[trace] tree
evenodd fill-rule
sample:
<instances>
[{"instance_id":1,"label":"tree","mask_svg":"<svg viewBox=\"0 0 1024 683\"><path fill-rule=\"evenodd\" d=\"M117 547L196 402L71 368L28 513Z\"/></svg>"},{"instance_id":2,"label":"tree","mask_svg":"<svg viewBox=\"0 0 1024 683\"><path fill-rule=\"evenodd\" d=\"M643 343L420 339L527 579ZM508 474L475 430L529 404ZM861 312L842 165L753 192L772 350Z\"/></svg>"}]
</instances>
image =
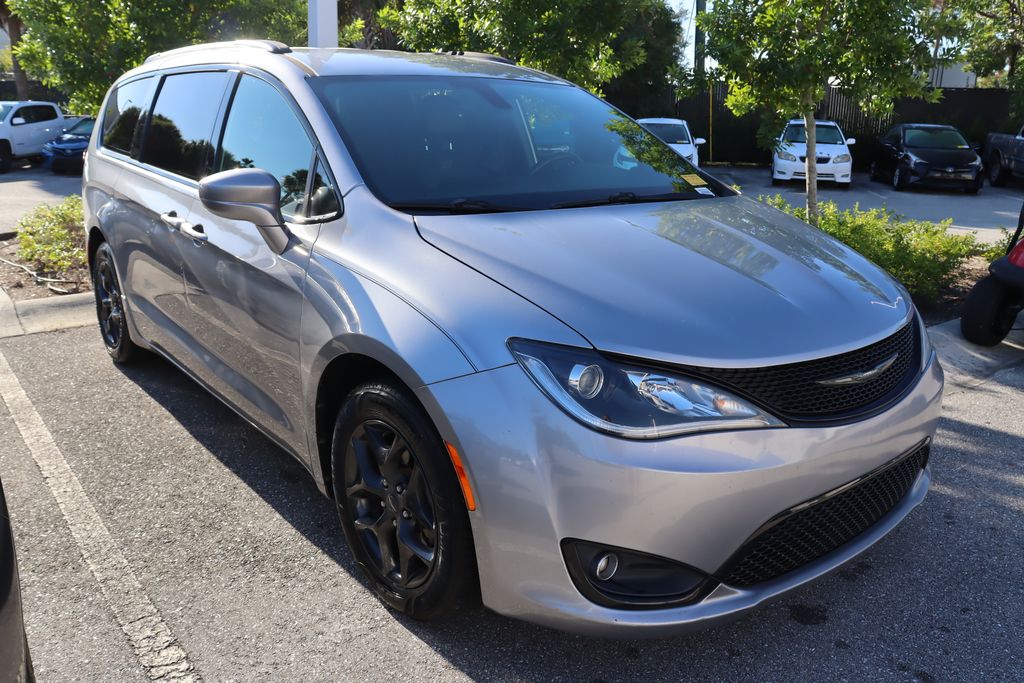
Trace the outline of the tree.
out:
<instances>
[{"instance_id":1,"label":"tree","mask_svg":"<svg viewBox=\"0 0 1024 683\"><path fill-rule=\"evenodd\" d=\"M953 5L953 11L960 15L966 27L964 41L965 59L975 73L981 75L998 74L1012 80L1018 73L1018 63L1024 49L1024 6L1017 0L957 0Z\"/></svg>"},{"instance_id":2,"label":"tree","mask_svg":"<svg viewBox=\"0 0 1024 683\"><path fill-rule=\"evenodd\" d=\"M683 14L675 11L662 0L650 0L639 4L630 21L612 43L612 47L617 50L628 44L642 43L645 56L643 61L611 80L604 88L606 99L635 117L673 115L677 88L688 77L681 61L686 42L682 26Z\"/></svg>"},{"instance_id":3,"label":"tree","mask_svg":"<svg viewBox=\"0 0 1024 683\"><path fill-rule=\"evenodd\" d=\"M716 60L730 87L726 104L737 116L762 107L768 114L765 125L778 126L781 119L795 114L803 117L807 135L806 174L806 204L808 221L817 222L817 174L814 112L829 85L837 88L871 114L886 114L900 96L915 96L935 100L942 93L928 88L927 73L937 60L949 59L947 54L933 54L935 45L945 44L935 34L938 25L931 0L904 0L898 3L885 0L717 0L710 11L697 19L708 34L708 54Z\"/></svg>"},{"instance_id":4,"label":"tree","mask_svg":"<svg viewBox=\"0 0 1024 683\"><path fill-rule=\"evenodd\" d=\"M72 109L82 113L95 112L111 83L122 73L140 64L153 53L194 43L239 38L271 38L294 44L304 44L306 34L306 0L194 0L186 4L175 0L147 0L141 3L122 0L6 0L10 7L23 20L26 31L16 52L24 67L47 85L57 88L70 96Z\"/></svg>"},{"instance_id":5,"label":"tree","mask_svg":"<svg viewBox=\"0 0 1024 683\"><path fill-rule=\"evenodd\" d=\"M545 0L405 0L404 3L390 5L380 12L381 25L394 31L402 46L415 51L462 50L495 53L521 64L555 74L595 91L607 82L643 62L645 55L641 39L617 40L639 9L649 4L649 0L566 0L556 3Z\"/></svg>"},{"instance_id":6,"label":"tree","mask_svg":"<svg viewBox=\"0 0 1024 683\"><path fill-rule=\"evenodd\" d=\"M7 32L11 47L11 69L14 75L17 100L29 100L28 85L28 78L15 52L21 40L23 29L22 20L9 8L7 0L0 0L0 28Z\"/></svg>"}]
</instances>

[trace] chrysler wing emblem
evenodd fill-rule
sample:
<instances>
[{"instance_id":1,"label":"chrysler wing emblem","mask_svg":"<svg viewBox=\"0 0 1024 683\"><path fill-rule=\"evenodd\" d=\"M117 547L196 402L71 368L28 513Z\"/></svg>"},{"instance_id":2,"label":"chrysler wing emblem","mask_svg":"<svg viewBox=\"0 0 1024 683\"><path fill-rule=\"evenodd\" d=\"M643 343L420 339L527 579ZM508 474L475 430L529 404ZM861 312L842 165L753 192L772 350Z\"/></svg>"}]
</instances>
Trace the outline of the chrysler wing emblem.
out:
<instances>
[{"instance_id":1,"label":"chrysler wing emblem","mask_svg":"<svg viewBox=\"0 0 1024 683\"><path fill-rule=\"evenodd\" d=\"M875 379L887 370L895 363L898 358L899 354L895 353L875 367L868 370L830 379L822 380L816 382L817 384L832 387L857 385Z\"/></svg>"}]
</instances>

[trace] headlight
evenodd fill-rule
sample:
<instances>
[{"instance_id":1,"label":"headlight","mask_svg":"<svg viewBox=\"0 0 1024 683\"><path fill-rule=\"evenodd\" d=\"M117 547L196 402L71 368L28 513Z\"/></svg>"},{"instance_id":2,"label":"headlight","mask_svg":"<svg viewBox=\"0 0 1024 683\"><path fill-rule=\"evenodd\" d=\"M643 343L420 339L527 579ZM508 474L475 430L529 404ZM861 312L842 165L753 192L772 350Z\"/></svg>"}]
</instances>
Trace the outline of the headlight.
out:
<instances>
[{"instance_id":1,"label":"headlight","mask_svg":"<svg viewBox=\"0 0 1024 683\"><path fill-rule=\"evenodd\" d=\"M921 164L925 163L924 160L919 157L908 151L909 152L905 152L905 156L912 166L913 165Z\"/></svg>"},{"instance_id":2,"label":"headlight","mask_svg":"<svg viewBox=\"0 0 1024 683\"><path fill-rule=\"evenodd\" d=\"M583 424L600 431L631 439L651 439L701 431L785 426L783 422L740 397L696 378L608 359L593 350L544 344L522 340L510 340L509 347L529 376L556 405Z\"/></svg>"},{"instance_id":3,"label":"headlight","mask_svg":"<svg viewBox=\"0 0 1024 683\"><path fill-rule=\"evenodd\" d=\"M920 313L915 306L915 315L918 325L918 329L920 337L921 359L921 365L920 369L922 373L926 369L931 356L933 347L926 326Z\"/></svg>"},{"instance_id":4,"label":"headlight","mask_svg":"<svg viewBox=\"0 0 1024 683\"><path fill-rule=\"evenodd\" d=\"M783 151L778 151L777 154L780 159L786 161L797 161L797 157L789 152Z\"/></svg>"},{"instance_id":5,"label":"headlight","mask_svg":"<svg viewBox=\"0 0 1024 683\"><path fill-rule=\"evenodd\" d=\"M974 160L969 163L968 166L976 168L980 168L982 165L982 160L980 156L977 156Z\"/></svg>"},{"instance_id":6,"label":"headlight","mask_svg":"<svg viewBox=\"0 0 1024 683\"><path fill-rule=\"evenodd\" d=\"M833 158L833 163L847 163L851 161L851 156L848 154L841 154Z\"/></svg>"}]
</instances>

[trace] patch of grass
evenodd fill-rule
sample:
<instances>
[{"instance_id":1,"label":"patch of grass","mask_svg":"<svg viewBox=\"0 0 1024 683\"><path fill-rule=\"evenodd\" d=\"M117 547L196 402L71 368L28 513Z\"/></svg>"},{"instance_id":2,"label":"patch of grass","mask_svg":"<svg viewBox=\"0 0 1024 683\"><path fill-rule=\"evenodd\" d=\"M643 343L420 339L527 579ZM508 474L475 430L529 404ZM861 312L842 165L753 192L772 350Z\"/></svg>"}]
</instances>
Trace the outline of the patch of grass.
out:
<instances>
[{"instance_id":1,"label":"patch of grass","mask_svg":"<svg viewBox=\"0 0 1024 683\"><path fill-rule=\"evenodd\" d=\"M83 209L81 196L68 196L57 205L41 205L23 217L17 225L18 255L22 261L42 274L50 276L75 276L87 266L86 237L83 227Z\"/></svg>"},{"instance_id":2,"label":"patch of grass","mask_svg":"<svg viewBox=\"0 0 1024 683\"><path fill-rule=\"evenodd\" d=\"M821 202L819 206L819 228L857 251L888 272L908 289L912 295L934 302L941 291L952 286L969 258L988 253L973 234L948 234L951 219L940 223L904 219L885 209L860 210L859 206L841 211L834 202ZM806 221L806 208L791 205L780 195L759 198L769 205Z\"/></svg>"}]
</instances>

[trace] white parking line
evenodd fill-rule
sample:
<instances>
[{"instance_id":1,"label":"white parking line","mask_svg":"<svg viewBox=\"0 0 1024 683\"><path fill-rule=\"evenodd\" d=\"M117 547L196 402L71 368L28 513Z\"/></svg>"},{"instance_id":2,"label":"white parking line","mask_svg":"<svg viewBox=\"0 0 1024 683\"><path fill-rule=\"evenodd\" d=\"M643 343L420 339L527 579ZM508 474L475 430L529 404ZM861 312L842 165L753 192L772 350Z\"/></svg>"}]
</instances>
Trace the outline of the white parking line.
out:
<instances>
[{"instance_id":1,"label":"white parking line","mask_svg":"<svg viewBox=\"0 0 1024 683\"><path fill-rule=\"evenodd\" d=\"M132 646L141 665L152 680L167 681L202 681L190 660L140 583L100 517L8 363L0 351L0 394L12 417L47 486L55 498L76 543L91 572L99 584L108 605Z\"/></svg>"}]
</instances>

